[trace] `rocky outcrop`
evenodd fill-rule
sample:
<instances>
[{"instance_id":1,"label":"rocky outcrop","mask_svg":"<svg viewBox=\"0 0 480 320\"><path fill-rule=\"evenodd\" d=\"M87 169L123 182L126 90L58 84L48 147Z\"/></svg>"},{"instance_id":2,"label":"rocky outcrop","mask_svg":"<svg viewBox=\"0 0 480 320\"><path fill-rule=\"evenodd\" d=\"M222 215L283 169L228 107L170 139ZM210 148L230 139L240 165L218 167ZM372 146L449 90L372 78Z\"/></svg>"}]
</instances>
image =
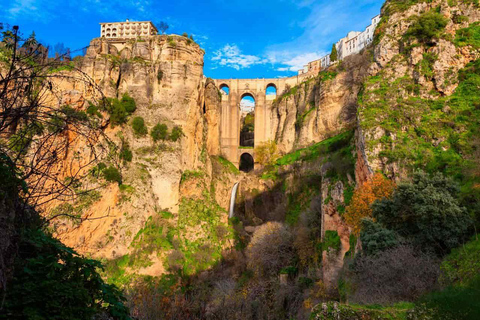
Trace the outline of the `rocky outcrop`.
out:
<instances>
[{"instance_id":1,"label":"rocky outcrop","mask_svg":"<svg viewBox=\"0 0 480 320\"><path fill-rule=\"evenodd\" d=\"M345 129L353 126L355 122L357 95L361 87L361 82L367 74L370 51L362 54L348 57L338 65L334 66L327 70L295 87L286 89L274 102L271 111L272 126L280 152L287 153L295 149L307 146L325 139Z\"/></svg>"}]
</instances>

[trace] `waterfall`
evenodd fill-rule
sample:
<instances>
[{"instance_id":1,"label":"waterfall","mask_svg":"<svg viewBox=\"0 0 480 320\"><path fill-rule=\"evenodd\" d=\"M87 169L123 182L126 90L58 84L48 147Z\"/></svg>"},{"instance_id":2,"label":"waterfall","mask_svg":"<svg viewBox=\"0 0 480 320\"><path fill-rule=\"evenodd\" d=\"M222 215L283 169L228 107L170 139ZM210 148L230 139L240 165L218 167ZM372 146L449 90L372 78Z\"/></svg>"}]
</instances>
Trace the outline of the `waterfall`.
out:
<instances>
[{"instance_id":1,"label":"waterfall","mask_svg":"<svg viewBox=\"0 0 480 320\"><path fill-rule=\"evenodd\" d=\"M229 218L231 218L234 216L234 212L235 200L239 183L238 181L237 183L235 183L232 189L231 195L230 206L229 214Z\"/></svg>"}]
</instances>

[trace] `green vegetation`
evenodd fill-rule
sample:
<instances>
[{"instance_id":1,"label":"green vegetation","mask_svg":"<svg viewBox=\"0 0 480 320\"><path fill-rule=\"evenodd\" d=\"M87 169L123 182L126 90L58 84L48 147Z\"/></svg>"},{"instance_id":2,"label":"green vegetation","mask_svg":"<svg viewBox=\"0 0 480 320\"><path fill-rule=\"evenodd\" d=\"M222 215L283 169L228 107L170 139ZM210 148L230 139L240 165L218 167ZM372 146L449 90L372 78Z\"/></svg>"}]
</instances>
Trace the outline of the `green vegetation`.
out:
<instances>
[{"instance_id":1,"label":"green vegetation","mask_svg":"<svg viewBox=\"0 0 480 320\"><path fill-rule=\"evenodd\" d=\"M412 171L416 168L422 168L429 173L440 172L453 178L462 185L460 198L465 206L470 210L474 210L475 204L480 198L478 192L473 186L480 181L473 168L477 167L477 161L474 152L479 140L479 125L474 119L480 118L480 109L478 108L480 79L480 60L471 63L459 72L458 79L459 83L457 89L451 96L434 99L426 99L415 96L417 91L413 79L406 76L389 82L383 73L377 76L369 78L366 83L366 88L359 100L361 106L359 110L361 125L364 130L379 127L385 130L385 135L377 139L373 139L365 146L370 149L381 144L382 148L380 155L388 163L401 161L408 170Z\"/></svg>"},{"instance_id":2,"label":"green vegetation","mask_svg":"<svg viewBox=\"0 0 480 320\"><path fill-rule=\"evenodd\" d=\"M338 56L336 46L334 43L332 46L332 48L330 56L330 61L332 62L337 61L337 54Z\"/></svg>"},{"instance_id":3,"label":"green vegetation","mask_svg":"<svg viewBox=\"0 0 480 320\"><path fill-rule=\"evenodd\" d=\"M183 131L181 127L177 126L175 126L172 130L171 135L170 133L169 139L174 142L178 141L178 139L180 139L183 134Z\"/></svg>"},{"instance_id":4,"label":"green vegetation","mask_svg":"<svg viewBox=\"0 0 480 320\"><path fill-rule=\"evenodd\" d=\"M17 259L14 279L9 286L0 319L50 319L54 320L75 319L90 319L99 313L106 312L117 319L130 319L128 310L123 304L124 298L116 287L104 283L97 270L102 268L101 264L97 261L81 257L75 251L65 246L59 241L39 230L27 229L22 235L21 246L22 244L21 259Z\"/></svg>"},{"instance_id":5,"label":"green vegetation","mask_svg":"<svg viewBox=\"0 0 480 320\"><path fill-rule=\"evenodd\" d=\"M215 156L211 157L214 158L216 160L233 174L239 174L240 172L236 166L232 163L223 157L221 156Z\"/></svg>"},{"instance_id":6,"label":"green vegetation","mask_svg":"<svg viewBox=\"0 0 480 320\"><path fill-rule=\"evenodd\" d=\"M128 116L132 114L136 109L136 104L133 98L128 95L128 93L124 93L124 94L120 100L115 98L114 99L108 98L103 100L99 107L100 110L103 110L108 112L110 116L110 125L113 127L126 123Z\"/></svg>"},{"instance_id":7,"label":"green vegetation","mask_svg":"<svg viewBox=\"0 0 480 320\"><path fill-rule=\"evenodd\" d=\"M168 129L167 125L163 124L158 124L154 126L150 133L154 141L156 142L159 140L166 140L168 137Z\"/></svg>"},{"instance_id":8,"label":"green vegetation","mask_svg":"<svg viewBox=\"0 0 480 320\"><path fill-rule=\"evenodd\" d=\"M182 183L188 180L196 178L201 178L205 176L204 172L200 171L193 171L187 170L183 172L181 178L181 183Z\"/></svg>"},{"instance_id":9,"label":"green vegetation","mask_svg":"<svg viewBox=\"0 0 480 320\"><path fill-rule=\"evenodd\" d=\"M415 172L411 183L399 184L390 199L384 198L372 204L373 216L378 223L407 239L414 245L428 252L434 252L440 255L447 253L452 249L461 245L471 232L472 220L464 208L460 207L456 198L458 190L454 182L438 173L431 177L422 172ZM393 239L391 234L387 235L381 230L374 230L378 233L384 233L383 243L392 243Z\"/></svg>"},{"instance_id":10,"label":"green vegetation","mask_svg":"<svg viewBox=\"0 0 480 320\"><path fill-rule=\"evenodd\" d=\"M475 49L479 49L480 47L480 22L476 22L466 27L468 28L459 29L456 34L455 40L454 41L455 45L459 47L470 46Z\"/></svg>"},{"instance_id":11,"label":"green vegetation","mask_svg":"<svg viewBox=\"0 0 480 320\"><path fill-rule=\"evenodd\" d=\"M415 18L413 22L405 34L405 38L415 38L421 43L429 44L433 39L438 39L442 34L448 22L448 20L441 14L434 11L428 11Z\"/></svg>"},{"instance_id":12,"label":"green vegetation","mask_svg":"<svg viewBox=\"0 0 480 320\"><path fill-rule=\"evenodd\" d=\"M362 245L362 249L365 254L370 255L374 255L380 252L393 247L397 246L399 243L397 234L395 232L384 227L380 224L375 222L370 218L366 218L362 220L362 229L360 235Z\"/></svg>"},{"instance_id":13,"label":"green vegetation","mask_svg":"<svg viewBox=\"0 0 480 320\"><path fill-rule=\"evenodd\" d=\"M453 249L449 255L445 257L441 265L442 274L440 280L443 285L447 285L464 286L472 281L476 276L480 274L480 239L476 235L471 241L457 248Z\"/></svg>"},{"instance_id":14,"label":"green vegetation","mask_svg":"<svg viewBox=\"0 0 480 320\"><path fill-rule=\"evenodd\" d=\"M335 302L328 302L324 312L321 304L317 305L312 311L310 319L326 320L335 319L380 319L403 320L407 319L407 315L409 310L413 309L414 305L410 303L401 302L397 303L392 306L383 306L376 304L374 305L340 304L335 305Z\"/></svg>"},{"instance_id":15,"label":"green vegetation","mask_svg":"<svg viewBox=\"0 0 480 320\"><path fill-rule=\"evenodd\" d=\"M134 117L132 121L132 128L136 136L145 136L148 132L148 130L142 117Z\"/></svg>"},{"instance_id":16,"label":"green vegetation","mask_svg":"<svg viewBox=\"0 0 480 320\"><path fill-rule=\"evenodd\" d=\"M119 158L125 162L131 162L133 158L133 154L128 143L129 142L122 141L121 149L120 150L119 154Z\"/></svg>"},{"instance_id":17,"label":"green vegetation","mask_svg":"<svg viewBox=\"0 0 480 320\"><path fill-rule=\"evenodd\" d=\"M321 249L324 251L329 251L331 250L336 251L340 250L341 246L341 240L336 230L326 230L325 233L323 242L321 244Z\"/></svg>"},{"instance_id":18,"label":"green vegetation","mask_svg":"<svg viewBox=\"0 0 480 320\"><path fill-rule=\"evenodd\" d=\"M106 181L111 182L117 182L119 185L122 184L122 177L120 172L117 168L113 166L110 166L102 170L103 177L104 177Z\"/></svg>"}]
</instances>

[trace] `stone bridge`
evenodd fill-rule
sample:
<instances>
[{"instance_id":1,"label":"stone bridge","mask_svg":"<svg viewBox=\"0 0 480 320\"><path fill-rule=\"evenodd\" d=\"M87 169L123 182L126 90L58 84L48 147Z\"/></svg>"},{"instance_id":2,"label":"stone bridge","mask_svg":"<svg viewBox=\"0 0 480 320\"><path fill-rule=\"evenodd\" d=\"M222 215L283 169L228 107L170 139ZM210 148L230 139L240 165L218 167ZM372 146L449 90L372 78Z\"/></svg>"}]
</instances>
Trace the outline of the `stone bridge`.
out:
<instances>
[{"instance_id":1,"label":"stone bridge","mask_svg":"<svg viewBox=\"0 0 480 320\"><path fill-rule=\"evenodd\" d=\"M220 79L214 80L217 88L221 89L228 88L229 93L222 96L222 108L220 126L220 143L222 155L238 167L239 167L241 156L246 153L250 154L256 162L253 148L240 147L240 132L241 128L240 117L240 101L246 96L254 97L255 105L254 132L254 146L258 146L263 142L275 139L275 132L273 132L271 114L272 102L276 98L275 94L266 94L267 87L275 87L277 95L281 94L285 89L287 85L291 87L295 86L305 80L308 75L299 75L295 77L271 79Z\"/></svg>"}]
</instances>

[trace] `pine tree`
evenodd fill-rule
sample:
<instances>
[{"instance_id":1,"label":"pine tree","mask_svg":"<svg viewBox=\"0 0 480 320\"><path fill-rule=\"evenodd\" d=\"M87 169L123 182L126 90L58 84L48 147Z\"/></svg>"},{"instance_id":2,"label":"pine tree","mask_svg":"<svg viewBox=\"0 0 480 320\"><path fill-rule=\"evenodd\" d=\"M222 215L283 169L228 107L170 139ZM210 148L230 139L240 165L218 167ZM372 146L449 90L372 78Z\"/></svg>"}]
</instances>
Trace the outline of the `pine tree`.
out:
<instances>
[{"instance_id":1,"label":"pine tree","mask_svg":"<svg viewBox=\"0 0 480 320\"><path fill-rule=\"evenodd\" d=\"M336 46L334 43L332 46L332 50L330 56L330 61L333 62L337 60L337 51Z\"/></svg>"}]
</instances>

